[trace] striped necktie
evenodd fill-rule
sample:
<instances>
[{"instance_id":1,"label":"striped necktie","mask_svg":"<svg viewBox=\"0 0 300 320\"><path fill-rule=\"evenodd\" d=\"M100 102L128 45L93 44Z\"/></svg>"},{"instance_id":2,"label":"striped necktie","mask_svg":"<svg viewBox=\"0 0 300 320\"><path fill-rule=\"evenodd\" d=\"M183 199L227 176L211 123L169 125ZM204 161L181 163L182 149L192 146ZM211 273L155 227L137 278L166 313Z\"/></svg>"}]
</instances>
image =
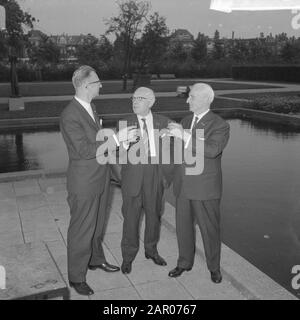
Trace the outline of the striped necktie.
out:
<instances>
[{"instance_id":1,"label":"striped necktie","mask_svg":"<svg viewBox=\"0 0 300 320\"><path fill-rule=\"evenodd\" d=\"M144 118L140 119L143 121L143 139L142 137L143 141L145 150L145 153L148 157L150 149L149 140L148 130L146 122L146 119Z\"/></svg>"},{"instance_id":2,"label":"striped necktie","mask_svg":"<svg viewBox=\"0 0 300 320\"><path fill-rule=\"evenodd\" d=\"M197 124L199 119L198 116L194 116L194 121L192 126L190 130L193 131L195 128Z\"/></svg>"}]
</instances>

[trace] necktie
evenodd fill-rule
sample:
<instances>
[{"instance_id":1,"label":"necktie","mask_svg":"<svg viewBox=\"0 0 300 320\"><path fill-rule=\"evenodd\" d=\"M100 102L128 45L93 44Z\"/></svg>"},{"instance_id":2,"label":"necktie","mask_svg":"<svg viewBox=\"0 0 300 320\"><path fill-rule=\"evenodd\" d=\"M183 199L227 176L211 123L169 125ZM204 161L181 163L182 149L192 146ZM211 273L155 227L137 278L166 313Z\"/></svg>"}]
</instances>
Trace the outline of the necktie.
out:
<instances>
[{"instance_id":1,"label":"necktie","mask_svg":"<svg viewBox=\"0 0 300 320\"><path fill-rule=\"evenodd\" d=\"M191 130L192 132L194 130L197 124L199 119L197 115L196 117L195 115L194 120Z\"/></svg>"},{"instance_id":2,"label":"necktie","mask_svg":"<svg viewBox=\"0 0 300 320\"><path fill-rule=\"evenodd\" d=\"M149 153L150 148L149 141L148 131L147 127L146 120L145 118L142 118L143 124L143 139L142 137L143 141L145 150L145 154L148 155Z\"/></svg>"},{"instance_id":3,"label":"necktie","mask_svg":"<svg viewBox=\"0 0 300 320\"><path fill-rule=\"evenodd\" d=\"M92 112L93 114L93 118L98 128L100 128L100 124L98 116L96 111L94 107L94 106L91 105Z\"/></svg>"}]
</instances>

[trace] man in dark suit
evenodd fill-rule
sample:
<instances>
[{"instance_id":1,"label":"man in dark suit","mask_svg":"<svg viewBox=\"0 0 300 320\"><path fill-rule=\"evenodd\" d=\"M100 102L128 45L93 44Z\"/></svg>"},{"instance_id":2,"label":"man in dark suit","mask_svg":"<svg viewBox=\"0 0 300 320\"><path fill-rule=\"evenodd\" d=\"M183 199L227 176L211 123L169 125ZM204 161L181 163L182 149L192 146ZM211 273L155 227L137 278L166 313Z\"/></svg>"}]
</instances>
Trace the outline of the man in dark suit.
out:
<instances>
[{"instance_id":1,"label":"man in dark suit","mask_svg":"<svg viewBox=\"0 0 300 320\"><path fill-rule=\"evenodd\" d=\"M71 216L67 239L68 267L68 276L70 285L81 295L92 295L93 291L86 282L86 274L88 268L92 270L99 268L107 272L120 271L119 267L110 264L106 261L102 246L102 240L106 216L110 182L110 169L108 164L100 165L96 159L97 150L105 141L96 141L97 132L102 128L94 106L91 102L93 98L99 95L99 90L102 86L100 81L94 69L88 66L82 66L74 72L72 80L76 93L74 97L61 114L60 121L60 127L63 138L66 144L69 157L69 164L67 174L67 181L68 201ZM119 144L120 140L115 136L111 143ZM120 136L124 136L125 131L129 128L125 128Z\"/></svg>"},{"instance_id":2,"label":"man in dark suit","mask_svg":"<svg viewBox=\"0 0 300 320\"><path fill-rule=\"evenodd\" d=\"M139 225L142 209L145 211L145 223L144 240L145 258L152 259L155 264L165 266L166 262L158 253L157 248L157 244L159 240L160 228L160 223L162 211L162 201L164 190L164 186L168 186L167 166L161 164L162 140L162 136L159 130L166 129L168 124L168 118L151 112L151 108L155 101L155 96L151 89L144 87L140 87L133 93L133 115L129 116L123 120L129 126L134 125L140 129L141 133L140 141L136 144L132 146L125 146L128 151L125 157L139 144L136 155L139 156L143 153L144 158L140 157L141 163L131 164L129 156L127 163L122 165L121 176L122 180L121 185L123 200L122 212L124 219L121 245L123 261L121 267L122 273L131 273L132 263L139 249Z\"/></svg>"},{"instance_id":3,"label":"man in dark suit","mask_svg":"<svg viewBox=\"0 0 300 320\"><path fill-rule=\"evenodd\" d=\"M187 101L193 114L186 117L178 124L173 123L169 124L170 134L178 138L177 141L181 142L186 153L187 154L191 153L196 159L203 162L204 166L202 172L192 173L187 171L192 168L184 161L180 164L175 166L173 185L173 190L176 197L176 232L178 241L179 255L176 268L169 272L169 277L178 277L185 271L190 270L193 266L195 250L194 218L199 225L203 241L207 265L211 273L211 280L216 283L220 283L222 279L220 268L221 240L220 237L220 202L222 190L222 181L221 162L222 152L228 142L229 136L229 124L217 115L210 111L210 106L214 98L214 93L212 89L209 85L202 83L197 83L192 87ZM202 133L204 130L204 138Z\"/></svg>"}]
</instances>

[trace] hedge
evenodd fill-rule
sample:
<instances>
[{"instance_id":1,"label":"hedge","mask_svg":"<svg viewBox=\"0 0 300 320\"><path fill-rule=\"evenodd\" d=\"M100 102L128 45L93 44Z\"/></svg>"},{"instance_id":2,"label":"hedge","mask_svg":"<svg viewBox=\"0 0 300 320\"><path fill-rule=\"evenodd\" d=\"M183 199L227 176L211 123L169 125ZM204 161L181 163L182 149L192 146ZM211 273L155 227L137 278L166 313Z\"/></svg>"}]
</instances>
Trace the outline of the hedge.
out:
<instances>
[{"instance_id":1,"label":"hedge","mask_svg":"<svg viewBox=\"0 0 300 320\"><path fill-rule=\"evenodd\" d=\"M232 66L232 78L239 80L274 81L296 82L300 82L300 65L245 65L241 66Z\"/></svg>"},{"instance_id":2,"label":"hedge","mask_svg":"<svg viewBox=\"0 0 300 320\"><path fill-rule=\"evenodd\" d=\"M253 109L271 112L282 113L288 114L291 113L299 113L300 111L300 98L298 95L290 96L276 96L266 95L258 98L256 98L252 101L251 106Z\"/></svg>"}]
</instances>

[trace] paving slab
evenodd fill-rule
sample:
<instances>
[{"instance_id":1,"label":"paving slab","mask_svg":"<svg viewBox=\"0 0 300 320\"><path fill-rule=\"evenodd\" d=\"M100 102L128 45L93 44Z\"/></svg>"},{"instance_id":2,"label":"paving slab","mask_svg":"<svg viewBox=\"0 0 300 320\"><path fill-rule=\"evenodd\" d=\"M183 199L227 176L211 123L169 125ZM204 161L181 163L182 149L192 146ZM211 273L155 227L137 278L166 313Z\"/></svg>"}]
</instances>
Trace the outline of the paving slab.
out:
<instances>
[{"instance_id":1,"label":"paving slab","mask_svg":"<svg viewBox=\"0 0 300 320\"><path fill-rule=\"evenodd\" d=\"M134 285L146 283L156 281L160 281L166 279L168 275L168 268L165 266L161 266L157 265L150 259L146 261L134 261L132 265L132 271L131 273L127 275L130 280Z\"/></svg>"},{"instance_id":2,"label":"paving slab","mask_svg":"<svg viewBox=\"0 0 300 320\"><path fill-rule=\"evenodd\" d=\"M16 195L17 196L32 195L41 193L41 190L37 180L35 179L31 179L33 180L27 179L29 180L18 181L14 182L13 185Z\"/></svg>"},{"instance_id":3,"label":"paving slab","mask_svg":"<svg viewBox=\"0 0 300 320\"><path fill-rule=\"evenodd\" d=\"M6 199L1 199L0 202L0 216L5 215L18 216L18 208L16 200L16 198L11 198L13 199L8 198Z\"/></svg>"},{"instance_id":4,"label":"paving slab","mask_svg":"<svg viewBox=\"0 0 300 320\"><path fill-rule=\"evenodd\" d=\"M149 299L153 300L162 299L170 300L175 299L228 299L235 299L239 300L248 299L297 299L222 243L222 263L223 283L216 285L211 282L204 255L202 239L198 228L196 228L196 241L197 247L194 266L192 271L184 273L181 277L174 279L168 277L168 272L176 266L178 253L177 240L175 232L175 208L167 202L163 216L159 243L158 248L159 252L167 261L168 266L156 266L151 259L147 260L144 255L143 231L145 221L141 220L140 248L129 275L125 275L120 272L112 273L107 273L102 270L88 271L87 280L96 293L91 297L80 296L71 288L71 299L87 300L92 299L110 300L119 299ZM30 183L24 182L0 183L0 243L11 244L34 243L45 242L54 262L63 278L67 283L67 258L66 239L70 216L69 209L66 199L65 181L58 177L50 179L45 178L33 179ZM103 245L107 261L120 266L122 262L120 243L121 243L123 218L121 213L122 201L120 188L112 187L112 201L110 207L110 213ZM40 193L36 194L38 188L40 189Z\"/></svg>"},{"instance_id":5,"label":"paving slab","mask_svg":"<svg viewBox=\"0 0 300 320\"><path fill-rule=\"evenodd\" d=\"M127 288L122 288L112 289L101 291L95 292L95 294L91 296L90 297L91 300L136 300L141 300L141 298L137 291L134 287L125 287Z\"/></svg>"},{"instance_id":6,"label":"paving slab","mask_svg":"<svg viewBox=\"0 0 300 320\"><path fill-rule=\"evenodd\" d=\"M192 300L193 296L187 292L185 288L179 283L174 279L168 278L170 279L165 279L158 281L154 281L143 284L136 285L136 288L142 299L147 300Z\"/></svg>"},{"instance_id":7,"label":"paving slab","mask_svg":"<svg viewBox=\"0 0 300 320\"><path fill-rule=\"evenodd\" d=\"M13 187L13 183L12 182L8 182L6 183L1 183L0 186L0 200L14 199L16 195Z\"/></svg>"},{"instance_id":8,"label":"paving slab","mask_svg":"<svg viewBox=\"0 0 300 320\"><path fill-rule=\"evenodd\" d=\"M33 210L37 208L46 206L47 204L47 202L45 196L42 194L32 194L34 195L30 195L18 196L16 197L18 208L20 212L25 211Z\"/></svg>"}]
</instances>

